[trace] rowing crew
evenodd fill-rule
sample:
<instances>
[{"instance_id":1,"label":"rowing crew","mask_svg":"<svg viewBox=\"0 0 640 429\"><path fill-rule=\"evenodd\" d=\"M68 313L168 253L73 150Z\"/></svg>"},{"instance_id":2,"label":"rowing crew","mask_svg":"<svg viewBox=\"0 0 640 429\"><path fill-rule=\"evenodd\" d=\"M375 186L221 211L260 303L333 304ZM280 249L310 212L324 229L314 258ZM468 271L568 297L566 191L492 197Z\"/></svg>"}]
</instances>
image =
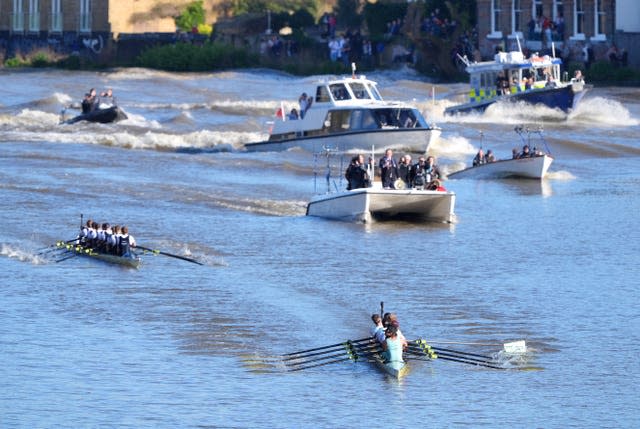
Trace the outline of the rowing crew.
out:
<instances>
[{"instance_id":1,"label":"rowing crew","mask_svg":"<svg viewBox=\"0 0 640 429\"><path fill-rule=\"evenodd\" d=\"M385 313L383 317L378 314L373 314L371 318L375 326L372 329L372 337L381 345L383 352L382 354L386 362L404 362L403 357L403 351L407 349L408 343L406 339L400 330L398 320L396 315L392 313Z\"/></svg>"},{"instance_id":2,"label":"rowing crew","mask_svg":"<svg viewBox=\"0 0 640 429\"><path fill-rule=\"evenodd\" d=\"M91 220L87 220L86 224L82 227L78 236L77 243L83 246L91 248L97 251L113 254L117 256L130 256L132 247L136 247L136 242L133 236L129 235L127 226L122 226L116 225L112 227L107 223L99 224Z\"/></svg>"}]
</instances>

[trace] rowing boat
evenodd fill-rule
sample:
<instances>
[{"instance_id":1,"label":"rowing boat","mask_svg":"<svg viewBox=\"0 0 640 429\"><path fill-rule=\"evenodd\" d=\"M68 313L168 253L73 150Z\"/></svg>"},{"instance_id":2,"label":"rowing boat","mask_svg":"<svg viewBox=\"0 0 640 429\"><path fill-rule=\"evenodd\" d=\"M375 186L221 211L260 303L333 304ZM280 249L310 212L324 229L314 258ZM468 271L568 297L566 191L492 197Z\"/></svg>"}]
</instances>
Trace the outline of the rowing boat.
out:
<instances>
[{"instance_id":1,"label":"rowing boat","mask_svg":"<svg viewBox=\"0 0 640 429\"><path fill-rule=\"evenodd\" d=\"M397 362L399 361L391 362L386 362L380 353L372 353L369 360L381 371L396 379L400 379L406 375L408 371L408 366L406 362Z\"/></svg>"},{"instance_id":2,"label":"rowing boat","mask_svg":"<svg viewBox=\"0 0 640 429\"><path fill-rule=\"evenodd\" d=\"M64 247L67 251L79 256L83 256L92 258L113 264L123 265L132 268L140 268L141 260L135 253L131 252L123 256L116 255L99 251L95 249L76 244L72 244L58 243L58 247Z\"/></svg>"}]
</instances>

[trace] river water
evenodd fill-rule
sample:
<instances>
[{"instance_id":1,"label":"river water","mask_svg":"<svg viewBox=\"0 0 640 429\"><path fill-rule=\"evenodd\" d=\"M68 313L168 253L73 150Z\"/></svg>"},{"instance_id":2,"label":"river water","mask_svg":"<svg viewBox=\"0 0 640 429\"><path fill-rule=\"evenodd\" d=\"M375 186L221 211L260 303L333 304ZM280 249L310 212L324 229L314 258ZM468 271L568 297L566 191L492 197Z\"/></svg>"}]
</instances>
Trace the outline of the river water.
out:
<instances>
[{"instance_id":1,"label":"river water","mask_svg":"<svg viewBox=\"0 0 640 429\"><path fill-rule=\"evenodd\" d=\"M457 169L469 162L480 145L504 158L522 142L513 127L541 128L555 160L545 181L448 180L444 185L457 193L457 223L450 225L396 222L361 225L305 217L305 206L314 191L314 170L323 160L300 148L282 153L245 153L241 143L260 140L281 101L292 107L300 92L310 90L318 77L298 78L262 69L208 74L178 74L125 68L111 72L7 71L0 72L0 265L3 289L0 301L0 427L295 427L368 427L376 421L389 427L639 427L640 415L636 389L640 381L639 342L640 168L640 90L636 88L595 88L568 118L543 108L500 107L466 118L444 118L441 111L461 98L465 85L431 85L408 70L372 74L385 98L412 102L444 130L431 149L443 169ZM379 311L381 301L399 316L404 334L458 350L484 354L497 353L503 343L523 339L527 342L526 366L537 370L494 370L449 361L411 362L411 373L398 383L365 363L342 362L297 372L260 372L246 358L285 353L366 337L371 313ZM166 256L145 254L140 270L132 270L78 257L56 262L60 252L38 253L50 244L75 237L81 217L128 225L139 244L203 261L204 267ZM61 107L77 101L91 87L111 87L130 119L118 124L57 125Z\"/></svg>"}]
</instances>

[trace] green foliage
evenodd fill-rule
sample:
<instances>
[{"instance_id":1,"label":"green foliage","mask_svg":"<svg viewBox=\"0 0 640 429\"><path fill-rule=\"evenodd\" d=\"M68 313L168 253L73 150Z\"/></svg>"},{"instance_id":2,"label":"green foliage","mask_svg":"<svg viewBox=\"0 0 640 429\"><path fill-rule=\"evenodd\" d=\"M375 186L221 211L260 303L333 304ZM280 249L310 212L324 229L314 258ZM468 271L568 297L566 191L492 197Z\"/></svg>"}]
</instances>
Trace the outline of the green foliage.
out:
<instances>
[{"instance_id":1,"label":"green foliage","mask_svg":"<svg viewBox=\"0 0 640 429\"><path fill-rule=\"evenodd\" d=\"M583 72L586 82L596 82L609 83L614 82L618 83L627 82L635 82L640 81L640 72L636 70L626 67L617 67L608 61L598 61L593 63L589 69Z\"/></svg>"},{"instance_id":2,"label":"green foliage","mask_svg":"<svg viewBox=\"0 0 640 429\"><path fill-rule=\"evenodd\" d=\"M50 66L52 62L47 54L43 52L38 52L30 58L30 62L32 67L42 68Z\"/></svg>"},{"instance_id":3,"label":"green foliage","mask_svg":"<svg viewBox=\"0 0 640 429\"><path fill-rule=\"evenodd\" d=\"M365 6L363 11L364 17L372 39L381 39L383 35L387 32L387 23L395 19L404 18L407 11L407 3L388 3L378 2L374 4L368 3Z\"/></svg>"},{"instance_id":4,"label":"green foliage","mask_svg":"<svg viewBox=\"0 0 640 429\"><path fill-rule=\"evenodd\" d=\"M15 68L22 67L26 66L26 65L25 61L18 57L11 57L13 58L9 58L5 61L4 65L9 68Z\"/></svg>"},{"instance_id":5,"label":"green foliage","mask_svg":"<svg viewBox=\"0 0 640 429\"><path fill-rule=\"evenodd\" d=\"M79 55L72 55L60 60L56 64L56 66L64 69L73 70L80 70L83 66L81 59Z\"/></svg>"},{"instance_id":6,"label":"green foliage","mask_svg":"<svg viewBox=\"0 0 640 429\"><path fill-rule=\"evenodd\" d=\"M185 31L191 31L192 27L197 27L205 22L205 13L202 0L196 0L188 5L181 15L175 18L176 27Z\"/></svg>"},{"instance_id":7,"label":"green foliage","mask_svg":"<svg viewBox=\"0 0 640 429\"><path fill-rule=\"evenodd\" d=\"M233 15L239 15L249 13L264 13L268 10L275 14L282 13L286 13L303 10L306 11L312 15L315 15L318 10L318 0L236 0L234 1L229 1L228 7Z\"/></svg>"},{"instance_id":8,"label":"green foliage","mask_svg":"<svg viewBox=\"0 0 640 429\"><path fill-rule=\"evenodd\" d=\"M195 45L188 43L179 43L172 45L167 45L151 48L143 52L136 61L139 66L170 71L204 71L246 67L254 66L259 61L245 50L218 43L207 42L202 45Z\"/></svg>"}]
</instances>

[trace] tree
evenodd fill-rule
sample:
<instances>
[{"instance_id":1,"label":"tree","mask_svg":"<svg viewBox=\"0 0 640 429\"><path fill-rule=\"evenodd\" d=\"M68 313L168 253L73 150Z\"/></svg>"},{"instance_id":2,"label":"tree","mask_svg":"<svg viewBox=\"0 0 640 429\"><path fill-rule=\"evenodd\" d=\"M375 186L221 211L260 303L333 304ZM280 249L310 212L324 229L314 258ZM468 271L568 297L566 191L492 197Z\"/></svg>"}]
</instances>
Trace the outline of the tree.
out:
<instances>
[{"instance_id":1,"label":"tree","mask_svg":"<svg viewBox=\"0 0 640 429\"><path fill-rule=\"evenodd\" d=\"M196 29L200 25L205 24L205 13L203 5L203 0L196 0L188 5L182 14L175 18L176 27L182 30L187 31L191 31L195 27Z\"/></svg>"}]
</instances>

